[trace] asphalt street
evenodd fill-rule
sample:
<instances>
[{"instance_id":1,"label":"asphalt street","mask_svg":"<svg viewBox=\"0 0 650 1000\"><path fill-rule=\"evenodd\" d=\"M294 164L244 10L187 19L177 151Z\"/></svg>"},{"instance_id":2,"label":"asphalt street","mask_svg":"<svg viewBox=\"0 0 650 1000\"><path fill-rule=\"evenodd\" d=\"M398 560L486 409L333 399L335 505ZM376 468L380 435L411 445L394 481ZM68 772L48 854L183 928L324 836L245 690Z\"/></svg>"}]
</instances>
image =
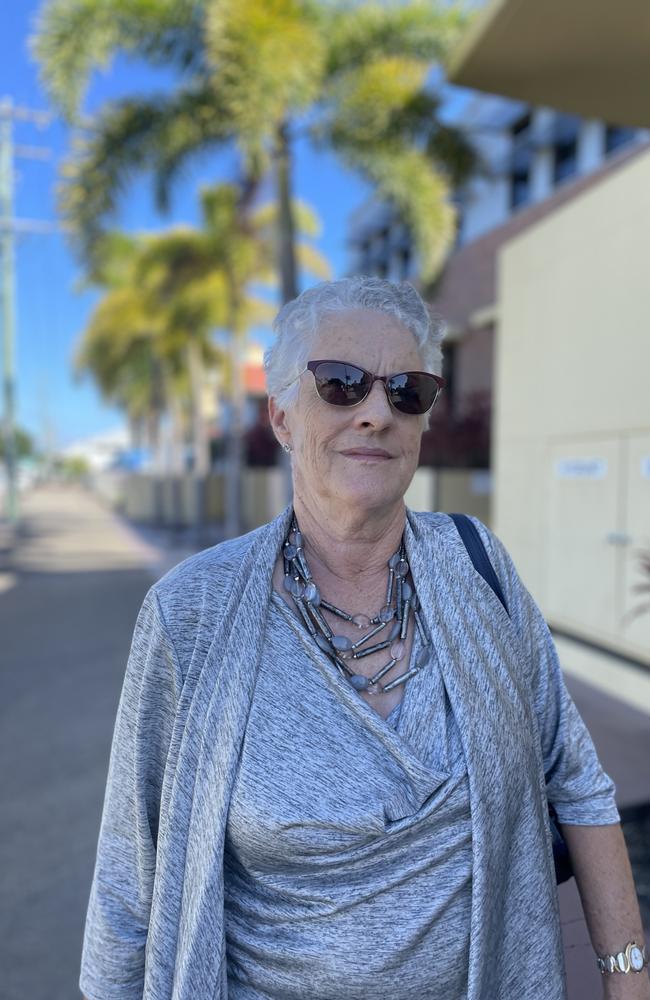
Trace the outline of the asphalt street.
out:
<instances>
[{"instance_id":1,"label":"asphalt street","mask_svg":"<svg viewBox=\"0 0 650 1000\"><path fill-rule=\"evenodd\" d=\"M0 702L0 993L2 1000L74 1000L80 996L77 985L83 925L94 861L113 724L134 622L142 599L154 579L186 553L162 546L132 530L85 491L68 487L41 488L24 499L21 526L14 537L0 521L0 660L2 695ZM564 643L561 661L576 664L575 673L567 672L567 683L592 733L605 768L616 781L638 884L650 912L650 783L646 764L650 735L650 678L642 678L643 698L633 676L625 681L633 696L619 699L609 692L624 688L624 667L612 660L605 665ZM600 983L573 883L560 889L570 1000L593 1000L600 995ZM608 683L586 683L596 675Z\"/></svg>"}]
</instances>

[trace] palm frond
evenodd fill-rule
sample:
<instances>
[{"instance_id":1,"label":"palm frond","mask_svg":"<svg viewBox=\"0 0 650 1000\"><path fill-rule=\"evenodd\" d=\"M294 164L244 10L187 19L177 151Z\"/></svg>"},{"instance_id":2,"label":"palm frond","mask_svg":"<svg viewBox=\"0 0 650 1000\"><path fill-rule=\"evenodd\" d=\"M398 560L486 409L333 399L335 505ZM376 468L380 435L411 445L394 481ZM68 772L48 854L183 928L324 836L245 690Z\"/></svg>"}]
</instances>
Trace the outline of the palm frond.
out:
<instances>
[{"instance_id":1,"label":"palm frond","mask_svg":"<svg viewBox=\"0 0 650 1000\"><path fill-rule=\"evenodd\" d=\"M296 229L300 235L313 239L319 238L322 233L322 221L312 206L299 199L293 199L292 204L293 215ZM251 224L256 231L261 232L265 231L271 232L278 222L279 212L277 202L271 201L256 206L251 210L249 217Z\"/></svg>"},{"instance_id":2,"label":"palm frond","mask_svg":"<svg viewBox=\"0 0 650 1000\"><path fill-rule=\"evenodd\" d=\"M169 300L189 285L203 279L214 271L215 264L210 252L210 242L205 234L190 227L178 227L150 236L142 242L135 266L135 277L150 294L156 297L161 304Z\"/></svg>"},{"instance_id":3,"label":"palm frond","mask_svg":"<svg viewBox=\"0 0 650 1000\"><path fill-rule=\"evenodd\" d=\"M332 269L329 261L323 254L310 244L301 243L296 246L297 261L302 269L311 275L321 280L327 280L332 278Z\"/></svg>"},{"instance_id":4,"label":"palm frond","mask_svg":"<svg viewBox=\"0 0 650 1000\"><path fill-rule=\"evenodd\" d=\"M379 197L394 205L399 216L410 230L418 253L421 277L425 281L430 281L439 270L454 239L457 214L451 201L448 181L430 162L424 153L412 148L394 147L381 147L370 150L349 146L346 152L350 165L360 170L375 186Z\"/></svg>"},{"instance_id":5,"label":"palm frond","mask_svg":"<svg viewBox=\"0 0 650 1000\"><path fill-rule=\"evenodd\" d=\"M425 148L428 157L448 176L453 187L465 185L481 166L481 159L476 149L464 133L448 125L443 125L437 122L427 136Z\"/></svg>"},{"instance_id":6,"label":"palm frond","mask_svg":"<svg viewBox=\"0 0 650 1000\"><path fill-rule=\"evenodd\" d=\"M215 86L224 102L243 146L261 155L265 143L272 135L277 123L294 112L307 108L318 97L326 54L326 40L321 30L319 5L309 0L212 0L206 11L206 48L214 70Z\"/></svg>"},{"instance_id":7,"label":"palm frond","mask_svg":"<svg viewBox=\"0 0 650 1000\"><path fill-rule=\"evenodd\" d=\"M328 55L325 74L329 79L382 57L403 57L426 61L443 63L465 29L470 15L466 4L437 2L433 0L413 0L409 2L390 5L375 1L355 5L344 3L335 4L329 14L326 30L328 41Z\"/></svg>"},{"instance_id":8,"label":"palm frond","mask_svg":"<svg viewBox=\"0 0 650 1000\"><path fill-rule=\"evenodd\" d=\"M101 0L46 0L39 12L29 46L40 67L42 82L51 99L69 119L74 119L82 103L91 73L95 69L106 69L115 55L120 52L141 56L153 63L166 66L172 63L183 70L199 67L202 61L202 18L204 3L193 0Z\"/></svg>"},{"instance_id":9,"label":"palm frond","mask_svg":"<svg viewBox=\"0 0 650 1000\"><path fill-rule=\"evenodd\" d=\"M359 144L383 138L414 99L421 91L425 83L429 67L425 61L397 56L382 56L342 74L330 92L331 105L334 110L332 128Z\"/></svg>"},{"instance_id":10,"label":"palm frond","mask_svg":"<svg viewBox=\"0 0 650 1000\"><path fill-rule=\"evenodd\" d=\"M137 172L150 169L154 174L158 203L162 209L167 207L170 185L185 161L195 152L227 141L231 137L229 124L210 89L184 89L154 100L125 100L107 105L99 115L91 131L85 138L77 140L71 156L65 164L59 192L60 209L83 253L91 253L107 220L115 215L120 195Z\"/></svg>"}]
</instances>

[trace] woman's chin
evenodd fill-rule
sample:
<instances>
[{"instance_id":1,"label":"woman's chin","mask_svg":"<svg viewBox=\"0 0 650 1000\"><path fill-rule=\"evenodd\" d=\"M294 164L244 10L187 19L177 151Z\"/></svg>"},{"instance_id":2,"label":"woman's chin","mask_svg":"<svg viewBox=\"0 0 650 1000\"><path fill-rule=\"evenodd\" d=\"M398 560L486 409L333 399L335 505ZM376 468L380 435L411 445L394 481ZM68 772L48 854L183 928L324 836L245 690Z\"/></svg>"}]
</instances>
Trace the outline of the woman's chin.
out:
<instances>
[{"instance_id":1,"label":"woman's chin","mask_svg":"<svg viewBox=\"0 0 650 1000\"><path fill-rule=\"evenodd\" d=\"M393 484L387 482L385 476L376 478L374 482L370 480L354 484L347 483L341 485L340 489L334 491L338 500L342 505L352 508L361 509L370 511L394 506L402 501L404 493Z\"/></svg>"}]
</instances>

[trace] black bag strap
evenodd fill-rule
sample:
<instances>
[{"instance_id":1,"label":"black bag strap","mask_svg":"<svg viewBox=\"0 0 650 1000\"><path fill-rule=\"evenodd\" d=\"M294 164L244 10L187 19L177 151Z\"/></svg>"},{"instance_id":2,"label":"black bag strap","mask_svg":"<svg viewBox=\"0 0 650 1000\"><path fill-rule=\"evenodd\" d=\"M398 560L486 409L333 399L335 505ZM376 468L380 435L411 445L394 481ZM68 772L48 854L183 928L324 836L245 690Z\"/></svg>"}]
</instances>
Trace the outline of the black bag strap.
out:
<instances>
[{"instance_id":1,"label":"black bag strap","mask_svg":"<svg viewBox=\"0 0 650 1000\"><path fill-rule=\"evenodd\" d=\"M509 614L508 608L498 578L489 558L483 542L477 529L469 516L459 513L453 513L448 515L453 520L470 557L475 569L485 580L499 599L507 613Z\"/></svg>"},{"instance_id":2,"label":"black bag strap","mask_svg":"<svg viewBox=\"0 0 650 1000\"><path fill-rule=\"evenodd\" d=\"M486 581L493 590L505 609L509 613L505 599L497 576L476 526L467 515L455 513L448 515L454 522L476 570ZM548 802L548 807L553 844L553 851L556 879L558 885L574 876L573 868L567 845L559 828L557 814L553 806Z\"/></svg>"}]
</instances>

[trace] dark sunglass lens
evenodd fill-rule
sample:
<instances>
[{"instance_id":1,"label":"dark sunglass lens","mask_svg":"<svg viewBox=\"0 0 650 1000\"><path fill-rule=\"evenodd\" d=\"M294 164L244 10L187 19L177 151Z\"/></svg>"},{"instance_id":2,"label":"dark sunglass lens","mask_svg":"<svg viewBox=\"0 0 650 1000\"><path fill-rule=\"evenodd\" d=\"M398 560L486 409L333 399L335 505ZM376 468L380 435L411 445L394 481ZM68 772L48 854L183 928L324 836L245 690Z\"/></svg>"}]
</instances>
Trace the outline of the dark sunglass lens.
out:
<instances>
[{"instance_id":1,"label":"dark sunglass lens","mask_svg":"<svg viewBox=\"0 0 650 1000\"><path fill-rule=\"evenodd\" d=\"M438 390L437 383L433 377L425 373L409 372L393 376L389 381L389 391L391 400L396 409L404 413L417 415L425 413L434 403Z\"/></svg>"},{"instance_id":2,"label":"dark sunglass lens","mask_svg":"<svg viewBox=\"0 0 650 1000\"><path fill-rule=\"evenodd\" d=\"M354 366L336 362L323 362L316 367L314 374L317 391L323 400L334 405L348 406L358 403L367 393L367 387L368 377L364 371Z\"/></svg>"}]
</instances>

